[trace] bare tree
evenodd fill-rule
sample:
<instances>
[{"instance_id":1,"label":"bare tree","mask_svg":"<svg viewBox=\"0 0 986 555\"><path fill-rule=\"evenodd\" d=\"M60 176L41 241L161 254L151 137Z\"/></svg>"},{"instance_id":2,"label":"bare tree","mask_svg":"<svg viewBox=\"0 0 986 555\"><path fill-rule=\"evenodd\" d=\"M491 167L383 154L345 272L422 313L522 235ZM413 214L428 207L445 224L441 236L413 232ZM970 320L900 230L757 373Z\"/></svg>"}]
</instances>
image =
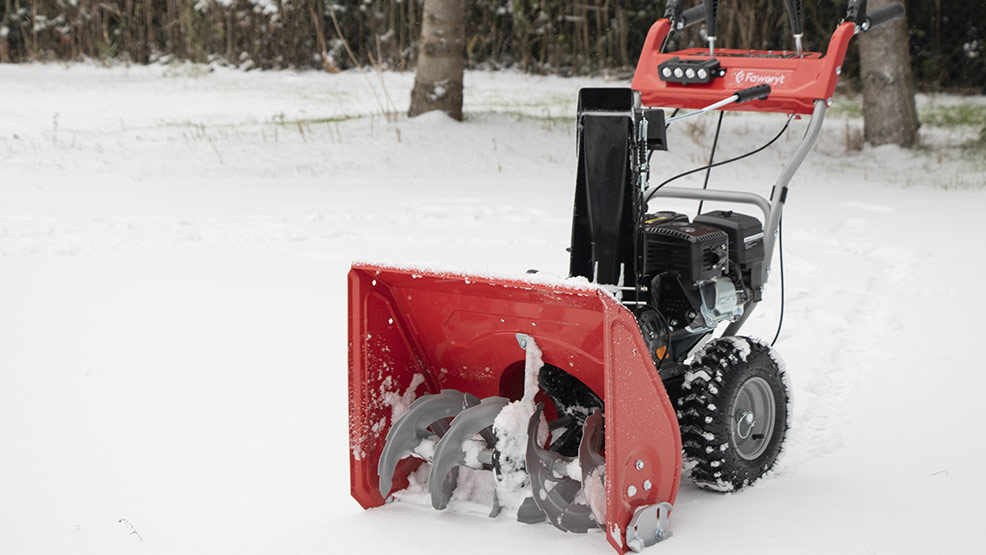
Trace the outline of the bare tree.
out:
<instances>
[{"instance_id":1,"label":"bare tree","mask_svg":"<svg viewBox=\"0 0 986 555\"><path fill-rule=\"evenodd\" d=\"M916 146L918 123L914 100L914 84L911 70L906 16L882 24L862 34L859 41L860 67L863 93L864 135L867 142L874 145L893 144L908 148ZM871 13L884 6L890 4L892 0L869 0L867 10Z\"/></svg>"},{"instance_id":2,"label":"bare tree","mask_svg":"<svg viewBox=\"0 0 986 555\"><path fill-rule=\"evenodd\" d=\"M456 120L462 120L463 76L465 61L465 0L424 0L422 28L414 85L411 95L409 116L413 117L432 110L442 110Z\"/></svg>"}]
</instances>

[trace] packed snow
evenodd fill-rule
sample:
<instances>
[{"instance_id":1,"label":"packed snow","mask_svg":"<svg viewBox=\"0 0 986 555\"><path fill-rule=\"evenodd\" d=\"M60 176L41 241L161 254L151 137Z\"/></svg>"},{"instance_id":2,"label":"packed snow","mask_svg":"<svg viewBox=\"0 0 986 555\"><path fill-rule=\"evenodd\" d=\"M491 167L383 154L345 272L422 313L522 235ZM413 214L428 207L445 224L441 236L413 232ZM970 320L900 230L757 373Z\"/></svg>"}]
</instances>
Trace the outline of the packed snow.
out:
<instances>
[{"instance_id":1,"label":"packed snow","mask_svg":"<svg viewBox=\"0 0 986 555\"><path fill-rule=\"evenodd\" d=\"M0 68L0 553L312 553L611 553L603 534L563 534L548 524L525 525L453 503L446 512L400 500L366 512L350 497L347 401L347 270L354 259L518 275L533 267L553 276L566 276L575 167L574 111L580 86L623 86L626 82L474 72L466 75L464 124L435 113L408 120L404 115L414 75L374 75L236 71L192 65L137 67L51 64ZM785 216L784 249L787 298L783 332L776 347L787 363L794 399L792 425L782 465L753 488L721 496L683 483L670 522L675 536L651 549L654 553L977 553L986 545L983 510L986 421L979 413L986 381L977 337L986 302L976 291L983 272L984 151L967 145L980 131L972 126L923 127L923 148L909 152L890 147L853 149L862 126L843 94L827 120L818 146L793 181ZM770 151L713 171L710 186L766 193L806 128L802 119ZM671 125L670 152L654 155L655 175L671 175L706 161L716 118L706 116ZM745 152L774 136L784 117L730 113L725 119L717 160ZM770 340L780 314L777 272L745 332ZM984 102L982 98L921 96L921 110ZM694 203L674 201L660 207L695 213ZM470 484L494 490L490 473L483 474ZM395 413L407 405L402 390L391 399ZM680 183L701 187L700 174Z\"/></svg>"},{"instance_id":2,"label":"packed snow","mask_svg":"<svg viewBox=\"0 0 986 555\"><path fill-rule=\"evenodd\" d=\"M493 429L496 439L496 448L499 452L499 471L497 479L497 497L504 510L504 517L515 517L525 498L532 496L532 490L528 473L525 468L525 464L528 442L528 429L536 409L534 398L538 391L538 373L543 366L542 352L532 336L524 336L523 340L525 352L524 391L522 398L512 402L502 409L493 423ZM548 436L547 425L542 414L538 429L537 439L543 447Z\"/></svg>"},{"instance_id":3,"label":"packed snow","mask_svg":"<svg viewBox=\"0 0 986 555\"><path fill-rule=\"evenodd\" d=\"M399 393L389 390L383 391L381 397L385 405L391 407L391 416L390 421L395 422L405 414L411 404L418 396L418 387L424 383L425 379L424 375L416 372L412 378L411 382L403 393ZM389 376L384 380L384 384L393 379Z\"/></svg>"}]
</instances>

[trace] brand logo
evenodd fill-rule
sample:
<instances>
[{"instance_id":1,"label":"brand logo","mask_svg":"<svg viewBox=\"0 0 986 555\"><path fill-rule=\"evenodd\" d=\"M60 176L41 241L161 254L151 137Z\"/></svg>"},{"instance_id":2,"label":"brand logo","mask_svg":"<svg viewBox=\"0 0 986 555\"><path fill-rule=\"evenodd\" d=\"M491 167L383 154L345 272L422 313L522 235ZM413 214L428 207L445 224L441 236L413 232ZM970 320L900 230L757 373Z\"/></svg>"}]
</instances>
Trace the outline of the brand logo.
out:
<instances>
[{"instance_id":1,"label":"brand logo","mask_svg":"<svg viewBox=\"0 0 986 555\"><path fill-rule=\"evenodd\" d=\"M735 83L740 85L747 84L753 85L766 83L773 87L784 84L786 78L786 74L778 74L756 73L751 71L739 70L734 75Z\"/></svg>"}]
</instances>

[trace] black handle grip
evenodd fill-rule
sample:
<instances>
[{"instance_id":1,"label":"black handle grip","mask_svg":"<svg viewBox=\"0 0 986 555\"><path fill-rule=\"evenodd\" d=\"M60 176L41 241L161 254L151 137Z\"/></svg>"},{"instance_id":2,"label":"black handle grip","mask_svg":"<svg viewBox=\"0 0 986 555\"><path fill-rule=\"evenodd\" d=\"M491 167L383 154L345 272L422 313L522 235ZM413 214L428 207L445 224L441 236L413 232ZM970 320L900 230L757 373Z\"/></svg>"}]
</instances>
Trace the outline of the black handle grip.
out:
<instances>
[{"instance_id":1,"label":"black handle grip","mask_svg":"<svg viewBox=\"0 0 986 555\"><path fill-rule=\"evenodd\" d=\"M706 35L709 37L716 37L717 15L719 0L703 0L706 23Z\"/></svg>"},{"instance_id":2,"label":"black handle grip","mask_svg":"<svg viewBox=\"0 0 986 555\"><path fill-rule=\"evenodd\" d=\"M785 2L792 27L792 31L794 35L799 35L803 34L802 13L802 0L785 0Z\"/></svg>"},{"instance_id":3,"label":"black handle grip","mask_svg":"<svg viewBox=\"0 0 986 555\"><path fill-rule=\"evenodd\" d=\"M887 22L905 16L905 8L903 4L896 2L876 10L867 16L868 26L866 30L868 30Z\"/></svg>"},{"instance_id":4,"label":"black handle grip","mask_svg":"<svg viewBox=\"0 0 986 555\"><path fill-rule=\"evenodd\" d=\"M737 97L736 103L743 103L752 100L766 100L771 92L771 85L764 83L755 86L740 90L735 93Z\"/></svg>"},{"instance_id":5,"label":"black handle grip","mask_svg":"<svg viewBox=\"0 0 986 555\"><path fill-rule=\"evenodd\" d=\"M679 29L683 29L700 22L704 18L705 10L704 6L700 5L686 10L683 12L680 20L681 24Z\"/></svg>"}]
</instances>

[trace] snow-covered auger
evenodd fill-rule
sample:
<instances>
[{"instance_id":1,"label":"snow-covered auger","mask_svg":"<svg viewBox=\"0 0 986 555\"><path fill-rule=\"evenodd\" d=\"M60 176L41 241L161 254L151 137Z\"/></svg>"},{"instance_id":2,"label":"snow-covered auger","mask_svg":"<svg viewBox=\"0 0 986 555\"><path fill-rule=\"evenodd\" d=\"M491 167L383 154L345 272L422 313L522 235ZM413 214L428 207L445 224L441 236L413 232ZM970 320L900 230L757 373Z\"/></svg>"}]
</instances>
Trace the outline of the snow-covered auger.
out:
<instances>
[{"instance_id":1,"label":"snow-covered auger","mask_svg":"<svg viewBox=\"0 0 986 555\"><path fill-rule=\"evenodd\" d=\"M355 263L349 275L349 392L352 495L366 508L378 506L411 483L425 484L435 509L446 509L464 472L492 471L491 517L506 511L526 523L545 521L572 533L601 527L617 551L639 550L665 538L682 471L682 453L691 462L690 476L699 486L726 492L751 484L774 466L787 430L788 396L782 362L766 343L736 335L763 295L791 178L815 144L853 35L904 14L900 3L866 14L866 0L850 0L847 15L835 31L824 54L801 51L801 0L788 0L796 51L752 51L715 48L717 0L684 11L680 0L669 0L666 15L650 28L630 89L581 89L578 110L578 163L569 280L553 280L534 275L514 279ZM650 153L667 149L666 129L672 122L714 110L744 110L812 116L803 140L773 186L769 199L749 192L669 187L650 184ZM648 203L660 197L754 205L764 218L723 210L688 215L649 209ZM661 52L669 36L704 18L709 47ZM705 172L743 156L694 169Z\"/></svg>"}]
</instances>

